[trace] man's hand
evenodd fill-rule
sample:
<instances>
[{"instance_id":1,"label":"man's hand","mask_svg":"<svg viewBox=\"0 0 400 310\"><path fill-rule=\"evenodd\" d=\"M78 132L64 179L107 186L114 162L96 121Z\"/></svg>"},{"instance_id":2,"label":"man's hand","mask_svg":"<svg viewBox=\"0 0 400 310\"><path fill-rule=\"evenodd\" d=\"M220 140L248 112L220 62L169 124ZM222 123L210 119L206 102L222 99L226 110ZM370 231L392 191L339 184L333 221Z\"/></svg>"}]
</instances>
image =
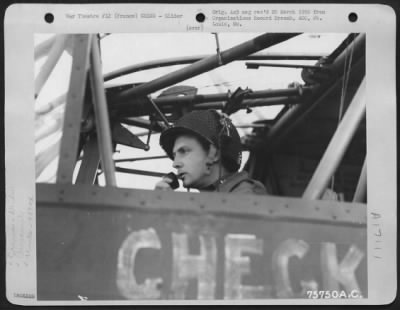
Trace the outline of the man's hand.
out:
<instances>
[{"instance_id":1,"label":"man's hand","mask_svg":"<svg viewBox=\"0 0 400 310\"><path fill-rule=\"evenodd\" d=\"M171 184L173 181L172 179L166 176L160 180L160 181L156 183L155 188L157 190L172 190L171 185Z\"/></svg>"}]
</instances>

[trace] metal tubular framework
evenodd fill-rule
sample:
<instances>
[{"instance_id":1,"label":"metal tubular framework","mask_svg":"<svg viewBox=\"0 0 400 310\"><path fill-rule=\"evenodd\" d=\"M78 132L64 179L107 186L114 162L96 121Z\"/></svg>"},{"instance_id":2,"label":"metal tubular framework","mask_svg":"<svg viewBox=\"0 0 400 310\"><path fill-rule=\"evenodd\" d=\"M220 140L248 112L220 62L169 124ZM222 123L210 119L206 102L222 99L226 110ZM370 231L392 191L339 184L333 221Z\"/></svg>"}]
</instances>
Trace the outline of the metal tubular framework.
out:
<instances>
[{"instance_id":1,"label":"metal tubular framework","mask_svg":"<svg viewBox=\"0 0 400 310\"><path fill-rule=\"evenodd\" d=\"M242 103L240 109L245 109L253 107L262 106L286 105L293 105L299 103L296 99L298 97L278 97L276 98L254 99L245 99ZM212 102L210 103L202 103L195 105L194 109L221 109L225 106L225 102Z\"/></svg>"},{"instance_id":2,"label":"metal tubular framework","mask_svg":"<svg viewBox=\"0 0 400 310\"><path fill-rule=\"evenodd\" d=\"M151 122L148 120L137 118L124 118L120 120L121 123L126 124L132 126L137 126L135 127L150 129L152 126Z\"/></svg>"},{"instance_id":3,"label":"metal tubular framework","mask_svg":"<svg viewBox=\"0 0 400 310\"><path fill-rule=\"evenodd\" d=\"M76 35L74 38L74 42L73 59L69 86L66 103L60 150L60 157L57 172L57 182L62 183L72 183L73 172L75 167L78 148L84 97L86 85L87 71L89 63L89 58L91 35Z\"/></svg>"},{"instance_id":4,"label":"metal tubular framework","mask_svg":"<svg viewBox=\"0 0 400 310\"><path fill-rule=\"evenodd\" d=\"M154 99L155 103L160 106L167 104L192 103L208 103L212 102L225 101L229 99L231 93L222 93L218 94L196 95L178 96L180 97L172 96L167 96ZM296 96L300 96L302 92L310 91L314 88L310 86L307 86L300 89L300 88L279 89L271 90L254 91L247 94L246 93L245 100L254 99L261 99L278 97L289 96L287 97Z\"/></svg>"},{"instance_id":5,"label":"metal tubular framework","mask_svg":"<svg viewBox=\"0 0 400 310\"><path fill-rule=\"evenodd\" d=\"M226 100L213 102L209 100L205 100L204 96L193 97L198 102L191 102L189 97L186 101L185 98L191 96L185 96L175 97L179 100L174 102L173 98L159 98L153 100L157 105L161 107L164 113L169 113L175 110L178 104L193 104L193 110L216 109L221 109L226 105ZM252 99L244 99L239 107L240 109L244 109L261 106L290 105L294 105L300 103L301 96L293 94L292 96L282 97L271 97ZM146 115L153 110L151 106L144 104L139 99L138 102L132 104L132 106L125 111L123 117L143 116ZM162 99L161 104L158 102ZM132 108L136 106L136 109Z\"/></svg>"},{"instance_id":6,"label":"metal tubular framework","mask_svg":"<svg viewBox=\"0 0 400 310\"><path fill-rule=\"evenodd\" d=\"M61 116L59 116L55 119L49 121L51 122L45 122L45 124L35 131L35 142L37 142L48 137L53 134L62 127L62 125L63 121Z\"/></svg>"},{"instance_id":7,"label":"metal tubular framework","mask_svg":"<svg viewBox=\"0 0 400 310\"><path fill-rule=\"evenodd\" d=\"M266 142L269 148L271 144L276 142L278 138L281 139L288 134L305 115L311 111L316 106L323 102L323 98L315 99L322 94L326 94L336 87L341 85L342 81L340 78L338 81L338 77L343 75L343 72L339 71L342 69L345 62L347 51L343 51L329 68L332 73L332 79L328 81L323 85L331 85L328 90L324 88L320 85L313 90L313 94L304 102L300 105L296 105L285 113L273 126L269 131L266 138ZM350 44L354 44L354 52L353 59L363 58L364 53L365 35L361 34ZM354 63L353 67L359 66L359 63Z\"/></svg>"},{"instance_id":8,"label":"metal tubular framework","mask_svg":"<svg viewBox=\"0 0 400 310\"><path fill-rule=\"evenodd\" d=\"M303 198L308 199L319 199L337 168L340 163L349 144L362 119L365 115L366 104L365 101L365 80L363 80L353 99L327 148L322 158L303 195Z\"/></svg>"},{"instance_id":9,"label":"metal tubular framework","mask_svg":"<svg viewBox=\"0 0 400 310\"><path fill-rule=\"evenodd\" d=\"M367 188L367 159L365 158L360 175L353 199L353 202L366 202Z\"/></svg>"},{"instance_id":10,"label":"metal tubular framework","mask_svg":"<svg viewBox=\"0 0 400 310\"><path fill-rule=\"evenodd\" d=\"M37 179L40 175L53 160L57 157L60 147L60 139L57 139L54 143L45 150L41 152L37 155L35 157L35 176Z\"/></svg>"},{"instance_id":11,"label":"metal tubular framework","mask_svg":"<svg viewBox=\"0 0 400 310\"><path fill-rule=\"evenodd\" d=\"M164 115L158 107L156 103L148 96L148 99L151 104L153 108L156 112L157 114L162 120L167 128L171 126L168 121Z\"/></svg>"},{"instance_id":12,"label":"metal tubular framework","mask_svg":"<svg viewBox=\"0 0 400 310\"><path fill-rule=\"evenodd\" d=\"M242 103L240 109L245 109L260 106L290 105L294 105L299 103L298 97L294 96L292 97L280 97L276 98L256 99L245 99ZM151 107L146 110L138 112L136 110L129 113L125 113L125 115L120 117L118 120L122 123L129 125L147 129L151 128L155 131L160 131L161 127L158 129L153 127L150 121L144 120L145 119L135 118L138 116L142 116L151 111ZM193 105L193 110L221 109L225 106L225 102L221 101L222 102L210 102L200 103ZM171 113L176 109L176 105L172 103L169 105L163 105L162 109L164 113Z\"/></svg>"},{"instance_id":13,"label":"metal tubular framework","mask_svg":"<svg viewBox=\"0 0 400 310\"><path fill-rule=\"evenodd\" d=\"M125 67L111 72L104 75L104 80L109 81L117 78L122 76L145 70L169 66L191 64L200 60L206 58L212 57L213 55L208 54L206 55L200 55L162 59L140 63ZM327 55L317 54L303 54L299 55L286 53L266 53L255 53L238 60L305 60L317 60Z\"/></svg>"},{"instance_id":14,"label":"metal tubular framework","mask_svg":"<svg viewBox=\"0 0 400 310\"><path fill-rule=\"evenodd\" d=\"M55 35L50 38L40 43L34 50L34 57L35 61L36 61L45 56L49 51L53 45L56 39L57 35Z\"/></svg>"},{"instance_id":15,"label":"metal tubular framework","mask_svg":"<svg viewBox=\"0 0 400 310\"><path fill-rule=\"evenodd\" d=\"M114 160L115 163L122 162L128 162L141 161L148 160L161 159L168 158L168 156L164 155L159 155L161 156L156 156L142 157L130 158L118 159Z\"/></svg>"},{"instance_id":16,"label":"metal tubular framework","mask_svg":"<svg viewBox=\"0 0 400 310\"><path fill-rule=\"evenodd\" d=\"M65 44L67 39L67 35L58 35L53 43L45 63L42 68L35 80L35 98L37 98L41 90L57 63L63 52L65 48Z\"/></svg>"},{"instance_id":17,"label":"metal tubular framework","mask_svg":"<svg viewBox=\"0 0 400 310\"><path fill-rule=\"evenodd\" d=\"M245 65L246 65L248 69L257 69L260 67L269 67L288 68L295 68L299 69L304 68L320 70L324 70L324 68L320 66L311 65L293 64L285 64L281 63L277 64L271 63L266 63L250 62L246 62Z\"/></svg>"},{"instance_id":18,"label":"metal tubular framework","mask_svg":"<svg viewBox=\"0 0 400 310\"><path fill-rule=\"evenodd\" d=\"M44 115L49 114L55 110L57 108L65 104L67 95L65 94L64 94L60 96L51 101L46 103L46 104L41 106L37 108L35 106L35 117Z\"/></svg>"},{"instance_id":19,"label":"metal tubular framework","mask_svg":"<svg viewBox=\"0 0 400 310\"><path fill-rule=\"evenodd\" d=\"M90 63L91 65L90 75L93 94L93 100L95 112L96 124L101 163L104 170L106 185L112 186L116 186L115 170L114 163L112 156L112 144L110 124L104 87L104 83L101 70L101 64L98 40L93 38L91 45Z\"/></svg>"},{"instance_id":20,"label":"metal tubular framework","mask_svg":"<svg viewBox=\"0 0 400 310\"><path fill-rule=\"evenodd\" d=\"M78 184L94 184L96 178L97 172L98 167L100 162L100 157L98 144L96 136L92 136L86 143L83 148L83 156L80 168L75 183Z\"/></svg>"},{"instance_id":21,"label":"metal tubular framework","mask_svg":"<svg viewBox=\"0 0 400 310\"><path fill-rule=\"evenodd\" d=\"M165 176L165 173L156 172L150 171L141 170L125 168L121 167L116 167L116 171L118 172L125 173L136 174L150 176L157 177L161 177Z\"/></svg>"},{"instance_id":22,"label":"metal tubular framework","mask_svg":"<svg viewBox=\"0 0 400 310\"><path fill-rule=\"evenodd\" d=\"M217 55L214 55L196 62L191 65L158 78L129 90L124 91L116 97L116 100L121 101L127 100L139 96L147 95L154 92L200 74L211 70L220 66L219 64ZM225 51L220 54L223 65L242 58L261 50L287 40L295 36L299 35L299 33L286 33L281 35L271 34L264 34Z\"/></svg>"}]
</instances>

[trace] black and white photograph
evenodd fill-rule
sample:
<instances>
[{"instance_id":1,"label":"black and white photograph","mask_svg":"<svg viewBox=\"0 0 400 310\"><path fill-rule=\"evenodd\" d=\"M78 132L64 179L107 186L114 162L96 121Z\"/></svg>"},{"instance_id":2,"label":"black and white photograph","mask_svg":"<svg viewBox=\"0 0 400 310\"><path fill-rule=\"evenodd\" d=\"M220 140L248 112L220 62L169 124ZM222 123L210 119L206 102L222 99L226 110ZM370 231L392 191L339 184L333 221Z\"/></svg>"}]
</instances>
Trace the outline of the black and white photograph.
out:
<instances>
[{"instance_id":1,"label":"black and white photograph","mask_svg":"<svg viewBox=\"0 0 400 310\"><path fill-rule=\"evenodd\" d=\"M379 178L374 176L376 156L371 153L370 134L376 135L369 118L369 75L379 74L368 69L368 32L361 29L333 31L273 31L261 28L257 31L229 31L217 25L213 31L170 31L166 29L133 31L71 31L66 27L51 31L34 31L31 35L31 127L28 148L33 148L33 177L34 195L29 196L25 215L19 215L17 189L9 187L7 194L8 267L15 268L17 263L34 266L34 293L16 292L13 296L45 303L66 304L138 303L225 302L276 303L289 301L361 304L376 294L371 267L375 260L385 259L379 250L383 228L380 219L385 211L376 209L376 193L385 190L374 187ZM20 242L16 236L28 236L29 241ZM225 23L224 18L214 18L214 23ZM17 115L18 109L9 108L10 115ZM52 23L52 15L46 15L46 23ZM179 19L179 14L164 17ZM211 16L224 16L220 11Z\"/></svg>"},{"instance_id":2,"label":"black and white photograph","mask_svg":"<svg viewBox=\"0 0 400 310\"><path fill-rule=\"evenodd\" d=\"M365 109L365 34L261 33L206 33L202 34L163 33L159 34L117 34L37 35L37 73L35 83L35 155L37 186L37 220L38 298L67 300L88 299L197 299L303 298L323 290L350 298L363 298L367 293L366 226L367 182L365 164L366 148ZM47 71L60 69L60 77L45 95ZM313 199L318 201L310 205L294 198ZM168 194L179 187L184 193Z\"/></svg>"}]
</instances>

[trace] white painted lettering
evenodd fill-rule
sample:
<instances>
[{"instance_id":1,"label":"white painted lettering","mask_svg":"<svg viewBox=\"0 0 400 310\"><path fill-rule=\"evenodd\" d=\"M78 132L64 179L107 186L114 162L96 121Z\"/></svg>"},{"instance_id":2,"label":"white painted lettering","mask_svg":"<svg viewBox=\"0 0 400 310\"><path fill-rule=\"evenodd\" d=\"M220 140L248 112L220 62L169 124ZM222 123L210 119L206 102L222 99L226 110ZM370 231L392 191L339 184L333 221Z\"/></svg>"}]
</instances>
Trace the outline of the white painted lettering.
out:
<instances>
[{"instance_id":1,"label":"white painted lettering","mask_svg":"<svg viewBox=\"0 0 400 310\"><path fill-rule=\"evenodd\" d=\"M217 250L215 238L214 236L206 235L199 235L200 245L200 255L189 255L188 236L185 234L172 233L173 249L173 260L172 283L171 287L175 298L178 299L184 299L189 279L198 279L198 299L215 299L217 257Z\"/></svg>"},{"instance_id":2,"label":"white painted lettering","mask_svg":"<svg viewBox=\"0 0 400 310\"><path fill-rule=\"evenodd\" d=\"M290 281L288 264L291 257L296 256L301 259L307 253L309 249L309 245L305 241L301 240L291 239L287 239L279 245L277 249L274 252L272 258L272 269L275 281L277 297L282 298L290 298L294 297L294 295ZM314 285L313 284L302 281L303 288Z\"/></svg>"},{"instance_id":3,"label":"white painted lettering","mask_svg":"<svg viewBox=\"0 0 400 310\"><path fill-rule=\"evenodd\" d=\"M225 299L231 299L260 298L265 292L264 286L256 286L242 285L242 276L250 273L250 257L240 255L245 252L261 255L263 254L263 244L262 240L257 240L255 235L241 234L228 234L225 238Z\"/></svg>"},{"instance_id":4,"label":"white painted lettering","mask_svg":"<svg viewBox=\"0 0 400 310\"><path fill-rule=\"evenodd\" d=\"M332 291L335 290L339 290L339 282L343 285L348 294L352 292L353 290L360 291L360 289L355 275L355 271L362 260L365 254L354 245L351 246L340 264L338 262L336 244L332 243L323 243L321 246L321 262L323 281L323 289Z\"/></svg>"},{"instance_id":5,"label":"white painted lettering","mask_svg":"<svg viewBox=\"0 0 400 310\"><path fill-rule=\"evenodd\" d=\"M116 280L119 291L125 298L132 299L155 299L160 298L161 293L157 287L163 282L161 278L148 279L148 277L143 284L138 284L136 280L134 266L135 268L135 258L138 251L143 248L150 248L161 249L161 244L157 234L153 228L148 228L150 229L132 232L124 241L118 253L117 278Z\"/></svg>"}]
</instances>

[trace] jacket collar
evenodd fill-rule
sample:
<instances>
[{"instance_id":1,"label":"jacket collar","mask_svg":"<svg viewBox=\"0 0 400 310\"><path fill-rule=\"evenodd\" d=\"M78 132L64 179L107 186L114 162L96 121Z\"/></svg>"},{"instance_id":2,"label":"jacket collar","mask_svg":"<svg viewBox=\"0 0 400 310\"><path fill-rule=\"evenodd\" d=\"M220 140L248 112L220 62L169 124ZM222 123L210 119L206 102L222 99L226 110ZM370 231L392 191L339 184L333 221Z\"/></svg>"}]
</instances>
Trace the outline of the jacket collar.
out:
<instances>
[{"instance_id":1,"label":"jacket collar","mask_svg":"<svg viewBox=\"0 0 400 310\"><path fill-rule=\"evenodd\" d=\"M226 192L230 192L233 187L242 181L248 178L248 173L245 171L241 171L243 172L238 172L227 175L222 177L212 184L204 188L200 189L201 192L206 191Z\"/></svg>"}]
</instances>

